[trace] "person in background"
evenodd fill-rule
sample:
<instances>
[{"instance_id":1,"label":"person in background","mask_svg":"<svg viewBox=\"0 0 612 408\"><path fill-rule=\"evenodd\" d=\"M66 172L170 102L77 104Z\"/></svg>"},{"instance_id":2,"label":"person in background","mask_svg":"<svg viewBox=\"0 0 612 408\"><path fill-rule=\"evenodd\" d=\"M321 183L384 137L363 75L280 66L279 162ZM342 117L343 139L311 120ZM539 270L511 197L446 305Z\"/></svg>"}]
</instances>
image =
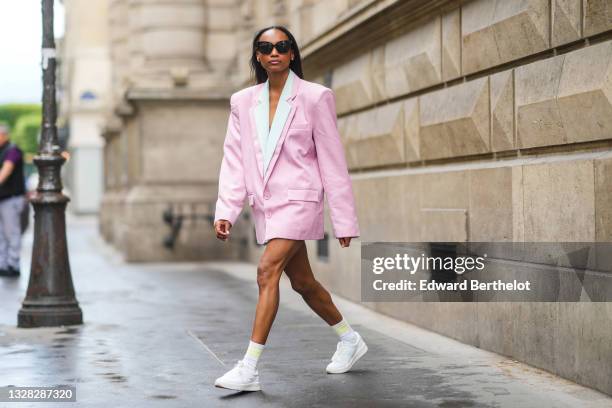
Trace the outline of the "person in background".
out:
<instances>
[{"instance_id":1,"label":"person in background","mask_svg":"<svg viewBox=\"0 0 612 408\"><path fill-rule=\"evenodd\" d=\"M22 152L16 144L9 142L9 130L6 125L0 124L0 276L18 277L20 273L20 254L22 233L21 228L21 214L25 204L25 184Z\"/></svg>"}]
</instances>

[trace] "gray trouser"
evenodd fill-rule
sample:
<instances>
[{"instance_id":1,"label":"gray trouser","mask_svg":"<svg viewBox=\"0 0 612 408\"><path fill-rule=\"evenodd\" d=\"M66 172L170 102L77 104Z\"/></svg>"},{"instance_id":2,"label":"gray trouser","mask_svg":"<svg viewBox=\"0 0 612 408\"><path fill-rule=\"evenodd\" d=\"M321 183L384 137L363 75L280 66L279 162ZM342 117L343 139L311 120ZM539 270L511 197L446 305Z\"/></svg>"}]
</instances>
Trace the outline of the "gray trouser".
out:
<instances>
[{"instance_id":1,"label":"gray trouser","mask_svg":"<svg viewBox=\"0 0 612 408\"><path fill-rule=\"evenodd\" d=\"M20 195L7 198L0 200L0 268L5 269L9 266L18 269L20 260L21 238L21 212L25 203L25 195Z\"/></svg>"}]
</instances>

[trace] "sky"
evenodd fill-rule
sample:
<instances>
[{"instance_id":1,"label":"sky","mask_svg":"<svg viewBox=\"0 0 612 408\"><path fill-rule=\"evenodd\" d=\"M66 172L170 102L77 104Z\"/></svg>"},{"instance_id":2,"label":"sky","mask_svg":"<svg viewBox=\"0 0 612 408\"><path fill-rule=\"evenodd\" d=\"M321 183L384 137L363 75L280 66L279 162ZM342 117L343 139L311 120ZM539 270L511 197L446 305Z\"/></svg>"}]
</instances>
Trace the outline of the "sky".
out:
<instances>
[{"instance_id":1,"label":"sky","mask_svg":"<svg viewBox=\"0 0 612 408\"><path fill-rule=\"evenodd\" d=\"M0 13L2 17L0 25L0 104L16 102L29 102L40 103L42 95L42 72L40 63L42 27L41 0L0 0ZM60 1L55 0L54 29L56 38L63 36L64 28L64 8Z\"/></svg>"}]
</instances>

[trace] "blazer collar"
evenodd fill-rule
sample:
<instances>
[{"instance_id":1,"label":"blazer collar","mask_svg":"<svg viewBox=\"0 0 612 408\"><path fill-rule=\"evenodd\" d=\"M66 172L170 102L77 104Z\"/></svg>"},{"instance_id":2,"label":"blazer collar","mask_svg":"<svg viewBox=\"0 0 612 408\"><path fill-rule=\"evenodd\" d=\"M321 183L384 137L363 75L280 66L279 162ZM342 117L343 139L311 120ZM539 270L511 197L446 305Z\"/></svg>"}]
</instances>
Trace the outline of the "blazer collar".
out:
<instances>
[{"instance_id":1,"label":"blazer collar","mask_svg":"<svg viewBox=\"0 0 612 408\"><path fill-rule=\"evenodd\" d=\"M288 104L289 112L283 115L283 128L279 135L278 133L273 133L274 139L274 151L271 158L267 160L269 156L264 157L264 148L260 140L258 127L256 118L258 114L264 115L265 119L260 122L264 123L268 123L268 112L262 113L260 110L261 97L264 89L269 85L265 82L257 85L252 95L252 103L249 109L249 118L252 131L250 134L254 148L257 163L258 171L265 186L277 160L288 130L297 107L294 100L298 93L303 80L291 70L290 75L293 74L291 94L285 98L285 102L280 100L277 109L282 113ZM268 163L265 175L263 170L264 162ZM264 133L263 129L261 134L267 134L267 128Z\"/></svg>"},{"instance_id":2,"label":"blazer collar","mask_svg":"<svg viewBox=\"0 0 612 408\"><path fill-rule=\"evenodd\" d=\"M252 100L252 106L257 105L262 102L264 94L265 94L264 89L269 86L269 78L266 81L257 85L253 93ZM292 82L292 89L288 97L285 98L285 100L290 101L294 99L297 95L298 91L303 80L289 68L289 74L293 76Z\"/></svg>"}]
</instances>

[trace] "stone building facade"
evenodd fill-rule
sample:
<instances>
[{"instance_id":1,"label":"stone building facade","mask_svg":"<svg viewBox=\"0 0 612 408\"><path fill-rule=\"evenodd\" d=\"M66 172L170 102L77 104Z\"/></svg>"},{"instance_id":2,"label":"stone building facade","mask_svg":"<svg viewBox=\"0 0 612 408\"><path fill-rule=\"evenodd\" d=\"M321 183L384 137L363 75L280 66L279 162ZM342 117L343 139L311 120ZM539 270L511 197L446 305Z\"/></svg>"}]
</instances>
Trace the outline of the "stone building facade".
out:
<instances>
[{"instance_id":1,"label":"stone building facade","mask_svg":"<svg viewBox=\"0 0 612 408\"><path fill-rule=\"evenodd\" d=\"M106 188L102 206L101 232L133 261L234 258L256 261L263 248L256 244L247 206L235 227L233 242L216 241L209 220L185 220L173 251L161 245L169 229L162 219L163 211L171 205L178 212L212 215L231 92L251 84L248 69L251 37L259 27L273 23L287 24L300 44L306 78L332 87L337 97L338 122L352 176L362 236L347 249L339 248L326 213L327 239L307 243L315 273L331 290L350 299L360 301L360 241L434 241L612 242L612 3L608 0L289 0L285 1L159 0L109 0L114 102L105 129ZM504 354L612 395L612 304L606 303L426 303L372 302L366 306L481 348Z\"/></svg>"},{"instance_id":2,"label":"stone building facade","mask_svg":"<svg viewBox=\"0 0 612 408\"><path fill-rule=\"evenodd\" d=\"M106 0L62 0L65 10L65 33L60 43L59 88L59 117L60 131L68 134L68 147L71 157L64 167L65 180L71 200L68 210L77 213L98 213L103 192L103 151L104 141L100 134L105 121L105 113L110 103L110 66Z\"/></svg>"}]
</instances>

